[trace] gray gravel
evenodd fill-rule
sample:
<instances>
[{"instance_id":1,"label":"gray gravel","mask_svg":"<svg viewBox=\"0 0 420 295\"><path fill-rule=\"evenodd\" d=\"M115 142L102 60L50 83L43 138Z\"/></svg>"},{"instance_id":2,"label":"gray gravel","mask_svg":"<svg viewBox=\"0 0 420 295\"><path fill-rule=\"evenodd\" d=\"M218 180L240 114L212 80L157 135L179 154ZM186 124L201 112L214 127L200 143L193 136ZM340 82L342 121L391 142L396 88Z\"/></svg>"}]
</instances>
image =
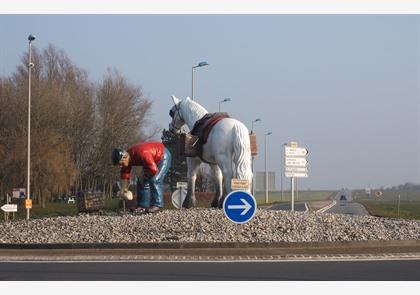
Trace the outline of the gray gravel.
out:
<instances>
[{"instance_id":1,"label":"gray gravel","mask_svg":"<svg viewBox=\"0 0 420 295\"><path fill-rule=\"evenodd\" d=\"M168 210L155 214L136 215L131 213L102 215L94 214L81 214L77 216L47 218L0 223L0 243L96 243L147 242L298 242L331 241L379 240L395 240L420 239L420 221L372 217L373 216L356 216L322 213L275 211L259 209L253 219L248 223L238 226L229 221L220 209L190 209L188 210Z\"/></svg>"}]
</instances>

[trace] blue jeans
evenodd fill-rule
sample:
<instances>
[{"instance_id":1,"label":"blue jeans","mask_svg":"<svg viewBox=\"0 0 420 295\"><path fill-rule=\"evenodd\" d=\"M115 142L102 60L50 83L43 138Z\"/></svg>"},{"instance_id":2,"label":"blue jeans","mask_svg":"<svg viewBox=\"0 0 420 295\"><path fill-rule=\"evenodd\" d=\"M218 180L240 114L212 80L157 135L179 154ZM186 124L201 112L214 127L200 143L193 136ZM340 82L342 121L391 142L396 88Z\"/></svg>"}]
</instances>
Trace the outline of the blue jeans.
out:
<instances>
[{"instance_id":1,"label":"blue jeans","mask_svg":"<svg viewBox=\"0 0 420 295\"><path fill-rule=\"evenodd\" d=\"M172 158L171 154L167 148L165 148L163 158L159 161L158 165L158 170L157 174L150 178L144 180L142 185L138 180L137 185L137 197L138 195L137 203L138 207L148 208L152 206L156 206L162 209L164 205L163 188L163 181L168 171L171 166Z\"/></svg>"}]
</instances>

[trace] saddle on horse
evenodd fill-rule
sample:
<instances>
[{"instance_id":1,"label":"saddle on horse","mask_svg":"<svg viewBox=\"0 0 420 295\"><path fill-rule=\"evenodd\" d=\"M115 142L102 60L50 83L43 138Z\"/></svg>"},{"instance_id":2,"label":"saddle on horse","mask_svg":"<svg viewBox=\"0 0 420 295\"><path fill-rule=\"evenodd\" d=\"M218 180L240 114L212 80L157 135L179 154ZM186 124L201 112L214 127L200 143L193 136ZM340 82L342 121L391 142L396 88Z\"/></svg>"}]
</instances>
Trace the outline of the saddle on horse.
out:
<instances>
[{"instance_id":1,"label":"saddle on horse","mask_svg":"<svg viewBox=\"0 0 420 295\"><path fill-rule=\"evenodd\" d=\"M204 161L202 158L202 146L206 143L211 130L219 121L225 118L229 118L228 113L224 112L219 112L217 113L208 113L205 115L195 123L193 128L190 133L181 135L181 141L180 152L187 157L200 157Z\"/></svg>"}]
</instances>

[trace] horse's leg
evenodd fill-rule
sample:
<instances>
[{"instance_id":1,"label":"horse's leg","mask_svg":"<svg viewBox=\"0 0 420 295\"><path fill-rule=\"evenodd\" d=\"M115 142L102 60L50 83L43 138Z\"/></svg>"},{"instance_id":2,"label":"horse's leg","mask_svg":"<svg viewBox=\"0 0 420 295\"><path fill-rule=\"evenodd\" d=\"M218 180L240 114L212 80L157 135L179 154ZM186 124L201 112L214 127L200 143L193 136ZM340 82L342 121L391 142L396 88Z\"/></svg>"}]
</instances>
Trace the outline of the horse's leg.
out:
<instances>
[{"instance_id":1,"label":"horse's leg","mask_svg":"<svg viewBox=\"0 0 420 295\"><path fill-rule=\"evenodd\" d=\"M182 206L186 208L196 207L195 188L195 184L197 177L197 173L198 173L201 160L198 158L187 157L187 163L188 171L187 175L188 181L188 187L187 194Z\"/></svg>"},{"instance_id":2,"label":"horse's leg","mask_svg":"<svg viewBox=\"0 0 420 295\"><path fill-rule=\"evenodd\" d=\"M222 208L225 197L231 192L231 180L233 175L232 164L232 160L228 157L224 156L221 160L222 161L218 161L220 167L223 174L223 191L222 196L219 200L218 204L219 208Z\"/></svg>"},{"instance_id":3,"label":"horse's leg","mask_svg":"<svg viewBox=\"0 0 420 295\"><path fill-rule=\"evenodd\" d=\"M223 177L222 172L218 166L219 165L210 165L213 172L213 176L215 188L215 193L214 198L211 204L211 207L215 208L219 207L218 206L219 199L221 199L223 191L223 185L222 180L223 182Z\"/></svg>"}]
</instances>

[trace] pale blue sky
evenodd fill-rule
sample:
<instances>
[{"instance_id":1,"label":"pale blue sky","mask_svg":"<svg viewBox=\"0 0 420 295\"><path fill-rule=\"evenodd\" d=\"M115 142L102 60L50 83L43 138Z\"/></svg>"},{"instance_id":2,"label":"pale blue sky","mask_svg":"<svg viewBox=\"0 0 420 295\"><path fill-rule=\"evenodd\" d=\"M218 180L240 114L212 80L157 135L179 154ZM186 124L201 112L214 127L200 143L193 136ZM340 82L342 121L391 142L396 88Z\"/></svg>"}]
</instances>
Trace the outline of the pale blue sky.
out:
<instances>
[{"instance_id":1,"label":"pale blue sky","mask_svg":"<svg viewBox=\"0 0 420 295\"><path fill-rule=\"evenodd\" d=\"M210 66L196 70L196 100L210 111L217 111L219 99L230 97L233 101L223 104L223 110L242 121L250 128L251 121L259 116L263 121L256 124L260 152L256 161L257 172L264 170L264 132L272 131L269 141L269 170L276 171L278 189L280 184L280 160L282 143L294 140L310 150L309 178L298 181L305 188L317 189L346 187L357 188L395 185L408 181L420 183L420 149L419 40L420 16L409 15L0 15L0 75L5 76L13 72L27 50L27 37L29 33L37 35L34 45L43 50L49 43L65 51L75 64L87 71L94 82L100 80L108 67L116 68L134 84L142 86L145 94L153 101L153 119L159 126L166 128L169 122L170 94L182 98L191 94L191 67L204 59Z\"/></svg>"}]
</instances>

